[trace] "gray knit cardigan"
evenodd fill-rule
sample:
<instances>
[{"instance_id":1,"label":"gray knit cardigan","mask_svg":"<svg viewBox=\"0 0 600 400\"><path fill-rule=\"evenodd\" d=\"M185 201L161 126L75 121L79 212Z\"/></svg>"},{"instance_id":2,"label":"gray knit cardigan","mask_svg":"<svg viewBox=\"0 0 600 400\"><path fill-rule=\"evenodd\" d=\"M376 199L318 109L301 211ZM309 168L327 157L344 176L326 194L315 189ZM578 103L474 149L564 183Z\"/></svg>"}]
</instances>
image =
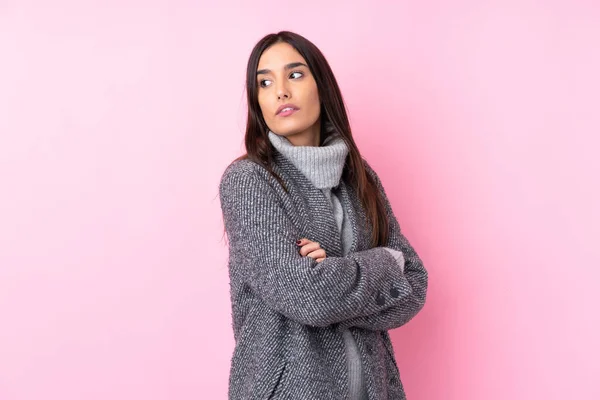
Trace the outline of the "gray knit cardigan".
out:
<instances>
[{"instance_id":1,"label":"gray knit cardigan","mask_svg":"<svg viewBox=\"0 0 600 400\"><path fill-rule=\"evenodd\" d=\"M351 221L354 238L349 254L343 256L341 240L329 201L289 160L275 150L273 169L285 182L289 193L261 166L249 160L238 160L228 166L222 176L219 189L223 217L229 243L229 274L235 348L230 362L229 400L272 399L307 400L339 400L348 398L348 375L342 330L349 328L356 341L361 355L369 400L406 399L388 330L404 325L420 311L425 303L428 280L422 261L401 231L378 176L365 160L367 171L374 179L384 199L390 227L387 247L401 251L405 259L404 273L399 267L394 256L383 247L370 247L370 225L354 189L342 179L339 189L340 197ZM322 262L300 255L296 240L304 237L318 242L328 255Z\"/></svg>"}]
</instances>

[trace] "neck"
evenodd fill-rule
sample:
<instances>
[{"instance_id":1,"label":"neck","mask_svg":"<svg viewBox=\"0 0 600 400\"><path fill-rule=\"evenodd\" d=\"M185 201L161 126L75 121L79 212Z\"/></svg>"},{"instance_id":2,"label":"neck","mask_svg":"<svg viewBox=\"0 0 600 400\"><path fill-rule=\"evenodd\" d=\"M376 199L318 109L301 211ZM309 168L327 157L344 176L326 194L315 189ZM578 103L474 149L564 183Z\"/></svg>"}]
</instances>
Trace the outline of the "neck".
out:
<instances>
[{"instance_id":1,"label":"neck","mask_svg":"<svg viewBox=\"0 0 600 400\"><path fill-rule=\"evenodd\" d=\"M338 185L341 178L347 156L349 152L348 148L342 137L335 132L330 132L322 146L294 146L286 137L278 135L271 131L268 131L268 136L275 149L285 157L312 182L314 186L320 189L332 188Z\"/></svg>"},{"instance_id":2,"label":"neck","mask_svg":"<svg viewBox=\"0 0 600 400\"><path fill-rule=\"evenodd\" d=\"M318 119L317 122L307 129L301 132L289 135L283 136L294 146L319 146L320 140L320 122Z\"/></svg>"}]
</instances>

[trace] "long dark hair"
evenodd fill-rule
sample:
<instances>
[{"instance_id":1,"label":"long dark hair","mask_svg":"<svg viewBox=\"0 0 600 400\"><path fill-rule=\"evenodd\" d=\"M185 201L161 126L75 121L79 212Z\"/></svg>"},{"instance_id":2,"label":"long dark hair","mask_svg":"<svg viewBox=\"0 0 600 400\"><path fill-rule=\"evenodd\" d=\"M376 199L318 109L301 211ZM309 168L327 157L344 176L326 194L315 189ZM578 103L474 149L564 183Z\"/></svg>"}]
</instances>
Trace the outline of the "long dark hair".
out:
<instances>
[{"instance_id":1,"label":"long dark hair","mask_svg":"<svg viewBox=\"0 0 600 400\"><path fill-rule=\"evenodd\" d=\"M384 246L388 239L388 222L384 203L376 184L365 168L362 157L353 139L351 129L342 95L332 70L322 52L311 42L299 34L288 31L281 31L274 34L268 34L255 45L249 57L246 74L246 86L248 110L245 138L246 153L235 160L249 159L265 167L281 184L288 191L283 181L272 169L272 163L274 149L268 138L268 127L264 120L258 101L258 91L256 74L260 57L265 50L276 43L285 42L295 48L305 60L316 82L321 104L320 116L321 126L321 144L326 140L331 127L340 134L348 147L349 153L343 172L343 178L353 186L366 212L367 217L373 228L371 236L371 246Z\"/></svg>"}]
</instances>

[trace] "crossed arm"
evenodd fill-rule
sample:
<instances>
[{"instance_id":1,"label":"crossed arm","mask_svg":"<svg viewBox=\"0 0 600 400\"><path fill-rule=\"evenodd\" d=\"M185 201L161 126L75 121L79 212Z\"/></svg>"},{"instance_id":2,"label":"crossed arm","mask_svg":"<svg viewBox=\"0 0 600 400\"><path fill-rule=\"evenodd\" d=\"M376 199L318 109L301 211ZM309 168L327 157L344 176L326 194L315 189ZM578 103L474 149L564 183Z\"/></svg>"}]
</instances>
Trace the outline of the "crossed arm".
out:
<instances>
[{"instance_id":1,"label":"crossed arm","mask_svg":"<svg viewBox=\"0 0 600 400\"><path fill-rule=\"evenodd\" d=\"M342 325L347 327L354 326L372 330L389 330L402 326L412 319L423 307L425 303L428 284L428 274L420 258L406 237L402 234L399 223L394 213L384 188L378 176L365 160L367 172L373 176L384 201L389 227L388 241L386 247L402 253L404 260L404 267L403 271L404 277L410 290L393 303L383 309L369 315L351 318L341 322ZM390 283L395 284L391 276Z\"/></svg>"},{"instance_id":2,"label":"crossed arm","mask_svg":"<svg viewBox=\"0 0 600 400\"><path fill-rule=\"evenodd\" d=\"M289 318L310 326L327 326L335 323L375 330L388 330L407 323L423 306L427 287L427 274L421 261L401 232L378 177L374 175L378 186L384 195L390 228L388 248L402 252L405 260L404 272L398 264L393 254L383 247L375 247L367 250L351 253L344 257L327 257L319 263L311 257L302 257L298 252L296 241L299 237L299 233L287 215L278 197L266 178L248 164L239 164L226 170L221 180L219 191L225 226L230 245L230 268L236 268L236 279L243 279L268 306ZM375 173L368 166L369 173Z\"/></svg>"}]
</instances>

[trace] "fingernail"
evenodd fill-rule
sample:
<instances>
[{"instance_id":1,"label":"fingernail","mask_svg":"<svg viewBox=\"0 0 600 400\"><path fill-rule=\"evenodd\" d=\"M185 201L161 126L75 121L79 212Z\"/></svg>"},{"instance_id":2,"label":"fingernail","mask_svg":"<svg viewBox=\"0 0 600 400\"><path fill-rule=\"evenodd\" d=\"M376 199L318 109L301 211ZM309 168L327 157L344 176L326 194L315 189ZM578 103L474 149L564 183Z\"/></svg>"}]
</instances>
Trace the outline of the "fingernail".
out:
<instances>
[{"instance_id":1,"label":"fingernail","mask_svg":"<svg viewBox=\"0 0 600 400\"><path fill-rule=\"evenodd\" d=\"M301 240L297 240L296 244L297 242L297 245L300 245L301 244Z\"/></svg>"}]
</instances>

